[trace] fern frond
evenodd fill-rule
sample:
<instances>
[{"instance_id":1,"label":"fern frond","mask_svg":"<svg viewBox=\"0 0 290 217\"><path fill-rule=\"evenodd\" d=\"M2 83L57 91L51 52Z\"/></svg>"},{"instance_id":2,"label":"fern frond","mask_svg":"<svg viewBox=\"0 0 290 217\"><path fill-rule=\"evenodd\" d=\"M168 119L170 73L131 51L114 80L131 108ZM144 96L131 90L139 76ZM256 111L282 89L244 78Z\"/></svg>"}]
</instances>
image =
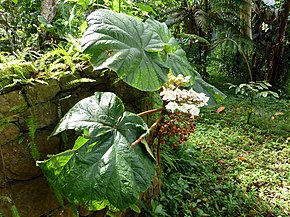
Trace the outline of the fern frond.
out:
<instances>
[{"instance_id":1,"label":"fern frond","mask_svg":"<svg viewBox=\"0 0 290 217\"><path fill-rule=\"evenodd\" d=\"M35 116L32 115L28 117L26 122L27 122L28 129L29 131L28 133L32 140L34 141L35 137L36 129L37 129L36 124L36 120Z\"/></svg>"},{"instance_id":2,"label":"fern frond","mask_svg":"<svg viewBox=\"0 0 290 217\"><path fill-rule=\"evenodd\" d=\"M88 78L79 78L81 79L76 79L72 81L71 80L68 84L68 86L77 84L82 83L91 83L96 82L96 80Z\"/></svg>"},{"instance_id":3,"label":"fern frond","mask_svg":"<svg viewBox=\"0 0 290 217\"><path fill-rule=\"evenodd\" d=\"M40 159L40 154L35 143L34 142L30 142L28 145L30 152L31 155L34 160L36 161Z\"/></svg>"},{"instance_id":4,"label":"fern frond","mask_svg":"<svg viewBox=\"0 0 290 217\"><path fill-rule=\"evenodd\" d=\"M37 129L35 116L32 115L28 117L26 123L27 121L28 131L29 129L28 134L30 136L31 140L28 145L30 152L30 153L34 160L39 160L40 158L40 154L35 143L35 139L36 129Z\"/></svg>"}]
</instances>

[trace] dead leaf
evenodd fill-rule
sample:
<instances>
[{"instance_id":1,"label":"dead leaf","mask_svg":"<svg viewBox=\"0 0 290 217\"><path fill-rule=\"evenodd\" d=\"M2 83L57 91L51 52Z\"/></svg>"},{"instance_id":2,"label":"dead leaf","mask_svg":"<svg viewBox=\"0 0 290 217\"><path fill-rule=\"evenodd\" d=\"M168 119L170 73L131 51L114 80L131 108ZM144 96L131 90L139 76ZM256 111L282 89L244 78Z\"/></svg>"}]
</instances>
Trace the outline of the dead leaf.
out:
<instances>
[{"instance_id":1,"label":"dead leaf","mask_svg":"<svg viewBox=\"0 0 290 217\"><path fill-rule=\"evenodd\" d=\"M223 160L218 160L218 163L227 163Z\"/></svg>"},{"instance_id":2,"label":"dead leaf","mask_svg":"<svg viewBox=\"0 0 290 217\"><path fill-rule=\"evenodd\" d=\"M243 157L238 157L237 160L246 161L247 159Z\"/></svg>"},{"instance_id":3,"label":"dead leaf","mask_svg":"<svg viewBox=\"0 0 290 217\"><path fill-rule=\"evenodd\" d=\"M280 115L284 115L284 113L282 112L276 112L275 114L276 116Z\"/></svg>"},{"instance_id":4,"label":"dead leaf","mask_svg":"<svg viewBox=\"0 0 290 217\"><path fill-rule=\"evenodd\" d=\"M222 113L220 112L224 111L225 107L224 106L220 106L216 111L218 113Z\"/></svg>"}]
</instances>

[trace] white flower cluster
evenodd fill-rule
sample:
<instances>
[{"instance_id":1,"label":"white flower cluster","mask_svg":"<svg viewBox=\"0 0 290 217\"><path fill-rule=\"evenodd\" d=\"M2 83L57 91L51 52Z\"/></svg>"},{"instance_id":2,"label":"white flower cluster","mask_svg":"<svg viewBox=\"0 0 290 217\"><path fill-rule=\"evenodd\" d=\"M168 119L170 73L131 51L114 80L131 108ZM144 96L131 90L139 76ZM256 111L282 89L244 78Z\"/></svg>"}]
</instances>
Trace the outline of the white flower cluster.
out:
<instances>
[{"instance_id":1,"label":"white flower cluster","mask_svg":"<svg viewBox=\"0 0 290 217\"><path fill-rule=\"evenodd\" d=\"M163 86L163 90L160 92L160 96L161 96L163 100L168 102L165 107L166 109L171 111L173 113L177 110L182 112L191 114L192 117L197 116L198 116L200 111L199 107L206 106L209 99L204 93L198 93L192 89L187 90L183 90L179 89L180 85L188 83L190 79L190 76L183 77L180 73L177 77L171 74L170 73L168 82Z\"/></svg>"}]
</instances>

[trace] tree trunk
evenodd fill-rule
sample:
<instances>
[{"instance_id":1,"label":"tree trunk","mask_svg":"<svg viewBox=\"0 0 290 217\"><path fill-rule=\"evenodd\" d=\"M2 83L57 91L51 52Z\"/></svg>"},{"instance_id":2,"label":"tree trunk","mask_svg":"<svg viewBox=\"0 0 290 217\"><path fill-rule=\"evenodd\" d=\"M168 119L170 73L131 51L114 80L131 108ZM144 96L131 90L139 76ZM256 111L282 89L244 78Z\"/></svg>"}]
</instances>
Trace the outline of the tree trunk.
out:
<instances>
[{"instance_id":1,"label":"tree trunk","mask_svg":"<svg viewBox=\"0 0 290 217\"><path fill-rule=\"evenodd\" d=\"M49 24L51 24L53 20L57 13L57 7L58 1L56 0L42 0L41 3L41 16L42 16L46 19ZM48 34L47 31L43 30L42 29L41 35L39 41L40 46L41 48L43 43L47 38Z\"/></svg>"},{"instance_id":2,"label":"tree trunk","mask_svg":"<svg viewBox=\"0 0 290 217\"><path fill-rule=\"evenodd\" d=\"M57 12L57 5L58 1L56 0L42 0L41 3L41 15L46 19L49 24L52 23L53 19L55 16Z\"/></svg>"},{"instance_id":3,"label":"tree trunk","mask_svg":"<svg viewBox=\"0 0 290 217\"><path fill-rule=\"evenodd\" d=\"M251 23L252 15L252 0L244 0L243 6L240 13L241 25L241 33L245 36L251 39L252 41L252 21Z\"/></svg>"},{"instance_id":4,"label":"tree trunk","mask_svg":"<svg viewBox=\"0 0 290 217\"><path fill-rule=\"evenodd\" d=\"M284 40L285 33L287 28L288 14L289 16L290 6L290 0L285 0L284 5L283 3L283 8L279 17L281 18L278 33L278 37L277 37L275 45L273 45L272 52L270 56L269 55L269 59L268 64L269 62L268 70L265 76L265 80L269 81L274 87L275 84L280 76L280 71L278 68L282 52L282 47Z\"/></svg>"}]
</instances>

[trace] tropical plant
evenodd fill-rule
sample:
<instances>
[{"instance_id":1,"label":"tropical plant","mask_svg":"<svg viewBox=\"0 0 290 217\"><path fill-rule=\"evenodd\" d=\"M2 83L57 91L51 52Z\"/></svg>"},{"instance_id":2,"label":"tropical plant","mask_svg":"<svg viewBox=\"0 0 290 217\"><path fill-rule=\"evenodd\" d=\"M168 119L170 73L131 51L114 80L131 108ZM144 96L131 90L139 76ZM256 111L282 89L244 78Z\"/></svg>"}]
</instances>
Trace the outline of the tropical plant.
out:
<instances>
[{"instance_id":1,"label":"tropical plant","mask_svg":"<svg viewBox=\"0 0 290 217\"><path fill-rule=\"evenodd\" d=\"M194 131L195 126L194 117L199 114L199 107L206 105L209 99L205 94L196 92L192 90L182 90L178 87L189 82L189 77L170 75L168 80L160 94L164 101L162 108L143 112L138 115L124 111L124 106L121 100L114 94L109 92L105 93L96 92L95 95L84 99L75 105L62 119L52 134L52 136L68 129L73 129L82 134L75 142L73 149L53 156L44 161L38 161L39 166L47 177L59 198L63 196L73 203L84 207L89 210L100 210L107 207L111 212L122 211L127 208L136 206L140 193L145 191L149 186L153 178L156 174L155 157L150 149L154 150L154 141L157 137L157 163L160 164L160 145L165 143L164 139L177 139L181 143L187 140L187 135ZM140 116L160 112L160 116L153 125L149 128ZM148 144L144 138L150 133ZM187 122L181 123L182 116L186 118Z\"/></svg>"},{"instance_id":2,"label":"tropical plant","mask_svg":"<svg viewBox=\"0 0 290 217\"><path fill-rule=\"evenodd\" d=\"M54 156L43 162L37 162L58 195L64 196L68 198L70 202L81 205L90 210L99 210L108 206L113 210L119 209L123 210L134 204L138 198L140 192L145 191L149 184L155 174L155 163L151 156L148 154L144 145L139 145L134 148L130 146L140 136L147 132L148 128L142 118L132 113L124 111L124 106L121 100L113 93L96 93L96 94L81 101L74 106L62 119L52 135L59 133L67 129L74 129L77 131L82 131L83 135L78 137L72 150L69 150Z\"/></svg>"},{"instance_id":3,"label":"tropical plant","mask_svg":"<svg viewBox=\"0 0 290 217\"><path fill-rule=\"evenodd\" d=\"M147 91L154 91L160 89L163 84L167 81L169 72L176 76L181 73L184 76L192 76L191 82L192 88L197 91L206 93L209 96L213 96L208 103L211 105L223 99L224 95L214 87L202 80L200 75L196 72L187 60L185 51L182 49L165 24L151 19L149 19L144 22L134 17L106 10L97 10L88 16L88 28L84 34L81 41L83 50L91 55L91 62L95 70L109 69L116 72L121 79L130 85L140 90Z\"/></svg>"},{"instance_id":4,"label":"tropical plant","mask_svg":"<svg viewBox=\"0 0 290 217\"><path fill-rule=\"evenodd\" d=\"M278 94L275 92L269 90L269 88L272 86L266 81L262 81L252 82L251 80L251 82L238 85L228 84L230 85L229 89L234 88L235 88L235 93L238 94L244 95L249 98L249 102L247 110L247 116L246 123L249 124L250 122L251 115L252 115L254 111L253 109L254 99L262 97L266 97L271 95L275 97L279 98Z\"/></svg>"},{"instance_id":5,"label":"tropical plant","mask_svg":"<svg viewBox=\"0 0 290 217\"><path fill-rule=\"evenodd\" d=\"M40 12L40 1L36 0L24 0L20 1L16 0L0 0L0 37L1 35L0 44L0 51L6 51L10 52L15 51L19 49L23 49L25 47L34 46L38 46L37 35L37 16Z\"/></svg>"},{"instance_id":6,"label":"tropical plant","mask_svg":"<svg viewBox=\"0 0 290 217\"><path fill-rule=\"evenodd\" d=\"M138 115L124 111L124 106L121 100L113 93L98 93L79 102L65 115L56 128L52 135L55 135L67 129L73 129L82 134L76 141L73 149L54 156L45 161L39 161L38 164L55 190L60 199L64 195L71 203L80 205L90 210L98 210L108 207L112 211L123 210L134 205L139 198L139 194L148 188L152 179L156 174L155 157L151 150L156 150L157 162L160 163L160 145L164 144L166 140L176 139L181 143L186 140L188 134L194 131L195 126L194 117L199 114L199 108L210 103L209 98L203 93L198 93L191 89L180 90L180 87L184 85L188 86L193 83L191 77L195 78L193 86L206 91L213 98L211 104L224 97L217 89L203 81L186 60L185 52L181 49L165 25L153 20L142 22L138 19L127 15L105 10L97 10L88 17L88 27L82 39L82 48L91 55L91 61L95 69L110 69L116 72L119 77L127 83L136 88L145 91L154 91L163 88L160 94L163 100L163 104L161 108L142 112ZM153 125L149 128L140 116L151 114L161 112L160 116ZM182 123L182 118L186 118L187 122Z\"/></svg>"}]
</instances>

